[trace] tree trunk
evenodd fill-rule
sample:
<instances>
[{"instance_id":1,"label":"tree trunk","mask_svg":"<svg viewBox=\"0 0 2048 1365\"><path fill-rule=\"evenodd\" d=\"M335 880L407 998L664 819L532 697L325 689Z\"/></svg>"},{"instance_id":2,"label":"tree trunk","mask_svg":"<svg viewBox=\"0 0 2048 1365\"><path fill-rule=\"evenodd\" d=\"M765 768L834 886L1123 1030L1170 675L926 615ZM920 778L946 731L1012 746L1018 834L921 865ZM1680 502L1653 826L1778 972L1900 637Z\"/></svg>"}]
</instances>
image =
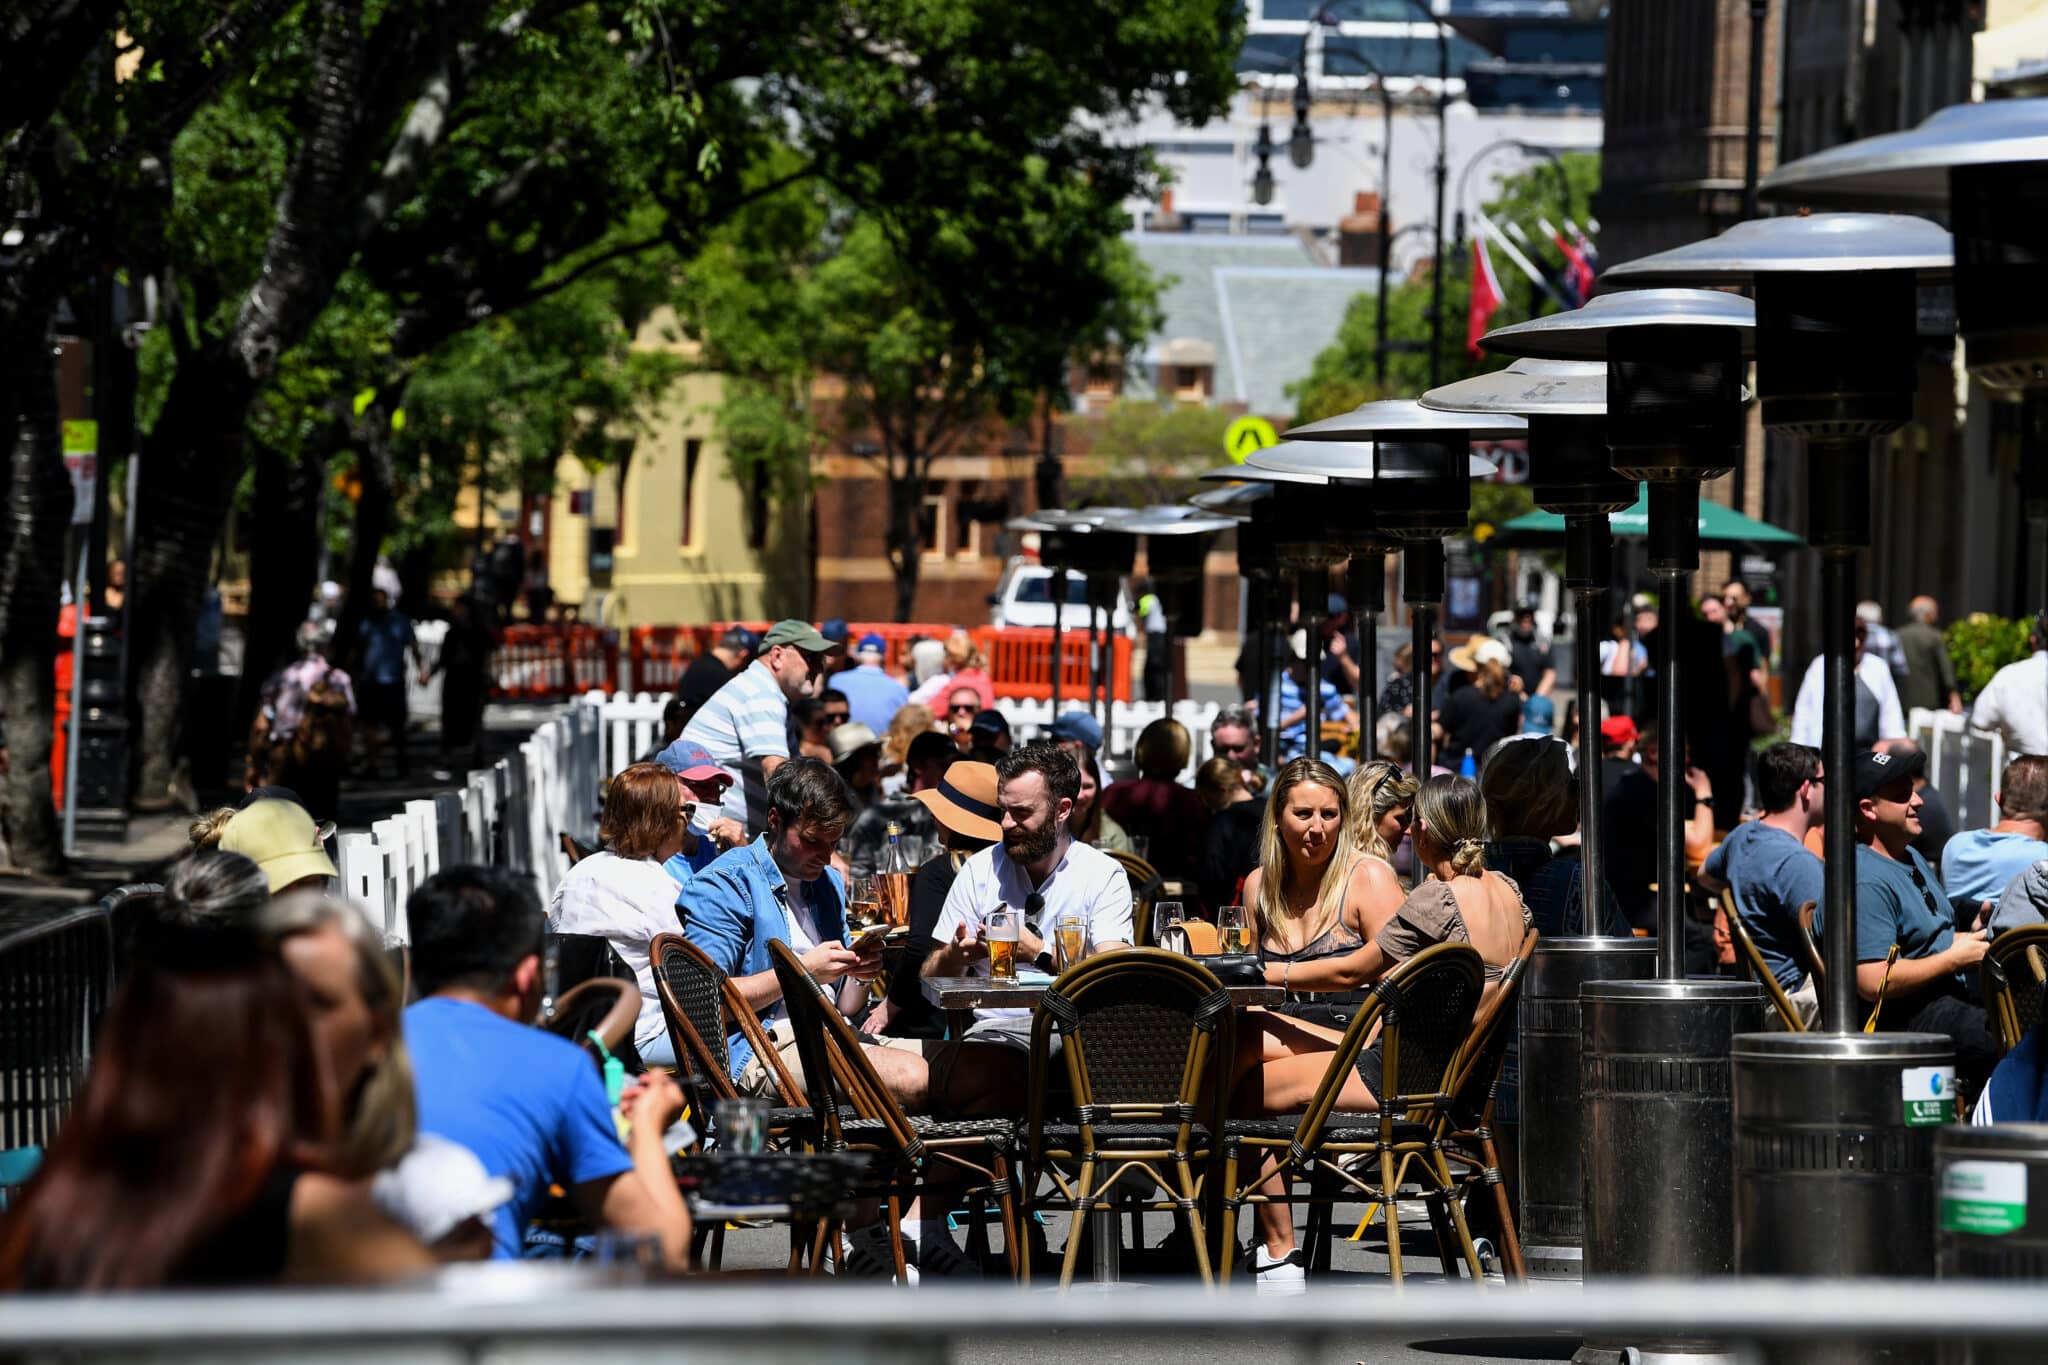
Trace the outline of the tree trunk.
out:
<instances>
[{"instance_id":1,"label":"tree trunk","mask_svg":"<svg viewBox=\"0 0 2048 1365\"><path fill-rule=\"evenodd\" d=\"M344 602L333 645L333 657L344 662L353 657L360 628L370 606L374 571L390 525L393 502L390 419L397 395L388 390L366 408L356 424L354 442L358 455L358 476L362 491L356 506Z\"/></svg>"},{"instance_id":2,"label":"tree trunk","mask_svg":"<svg viewBox=\"0 0 2048 1365\"><path fill-rule=\"evenodd\" d=\"M64 577L64 544L72 507L71 485L63 463L57 411L56 368L50 315L17 318L18 324L0 335L0 417L7 435L8 477L4 552L0 552L0 712L4 717L11 768L0 784L0 795L15 863L39 871L59 870L64 862L53 803L50 766L54 715L54 664L60 585Z\"/></svg>"},{"instance_id":3,"label":"tree trunk","mask_svg":"<svg viewBox=\"0 0 2048 1365\"><path fill-rule=\"evenodd\" d=\"M319 570L319 508L325 493L325 470L333 442L330 429L312 435L296 459L268 448L254 453L254 512L249 520L251 597L244 632L244 671L237 697L233 734L245 734L256 710L262 687L273 671L296 655L295 632L305 619Z\"/></svg>"},{"instance_id":4,"label":"tree trunk","mask_svg":"<svg viewBox=\"0 0 2048 1365\"><path fill-rule=\"evenodd\" d=\"M165 403L141 455L137 503L137 541L131 560L131 694L138 725L137 808L160 807L169 800L176 763L186 685L192 663L198 618L214 545L223 525L242 463L245 418L256 384L218 343L182 360Z\"/></svg>"},{"instance_id":5,"label":"tree trunk","mask_svg":"<svg viewBox=\"0 0 2048 1365\"><path fill-rule=\"evenodd\" d=\"M914 456L906 457L900 470L894 457L884 453L889 506L888 549L895 590L895 620L899 623L909 623L914 611L924 545L920 520L925 483L922 473L923 462Z\"/></svg>"}]
</instances>

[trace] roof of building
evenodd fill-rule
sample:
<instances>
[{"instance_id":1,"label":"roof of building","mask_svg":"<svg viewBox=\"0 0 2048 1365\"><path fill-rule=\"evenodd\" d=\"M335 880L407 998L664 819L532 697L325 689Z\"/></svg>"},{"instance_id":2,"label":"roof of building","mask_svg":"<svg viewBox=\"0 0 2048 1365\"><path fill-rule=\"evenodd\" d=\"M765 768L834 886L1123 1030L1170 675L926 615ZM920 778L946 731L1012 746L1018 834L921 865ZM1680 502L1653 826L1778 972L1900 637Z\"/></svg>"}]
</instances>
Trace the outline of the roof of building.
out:
<instances>
[{"instance_id":1,"label":"roof of building","mask_svg":"<svg viewBox=\"0 0 2048 1365\"><path fill-rule=\"evenodd\" d=\"M1169 282L1161 298L1166 322L1143 357L1149 366L1165 363L1189 341L1209 343L1215 350L1215 396L1218 403L1241 404L1256 414L1290 415L1296 406L1286 389L1306 376L1317 354L1334 339L1352 297L1376 289L1376 270L1319 265L1306 245L1292 234L1252 235L1137 233L1129 237L1144 262Z\"/></svg>"}]
</instances>

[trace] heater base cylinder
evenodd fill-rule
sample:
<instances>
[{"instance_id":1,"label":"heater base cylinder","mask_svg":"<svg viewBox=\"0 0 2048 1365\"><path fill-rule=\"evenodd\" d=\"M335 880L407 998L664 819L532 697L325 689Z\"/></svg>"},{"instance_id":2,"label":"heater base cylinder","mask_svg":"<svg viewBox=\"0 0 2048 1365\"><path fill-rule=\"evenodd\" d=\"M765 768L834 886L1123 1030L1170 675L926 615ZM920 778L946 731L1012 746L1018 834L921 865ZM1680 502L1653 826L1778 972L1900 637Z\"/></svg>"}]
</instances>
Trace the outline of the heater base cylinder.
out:
<instances>
[{"instance_id":1,"label":"heater base cylinder","mask_svg":"<svg viewBox=\"0 0 2048 1365\"><path fill-rule=\"evenodd\" d=\"M2002 1123L1984 1127L1954 1127L1940 1130L1935 1140L1937 1208L1936 1272L1939 1279L1967 1281L2041 1281L2048 1278L2048 1124ZM1942 1365L2036 1365L2042 1355L2037 1345L1949 1343L1941 1351Z\"/></svg>"},{"instance_id":2,"label":"heater base cylinder","mask_svg":"<svg viewBox=\"0 0 2048 1365\"><path fill-rule=\"evenodd\" d=\"M1520 1232L1527 1269L1532 1278L1577 1279L1582 1271L1584 1238L1583 1167L1578 1137L1583 1117L1581 1061L1582 1035L1580 989L1589 982L1649 979L1656 970L1656 943L1651 939L1592 937L1540 938L1524 977L1519 1005Z\"/></svg>"},{"instance_id":3,"label":"heater base cylinder","mask_svg":"<svg viewBox=\"0 0 2048 1365\"><path fill-rule=\"evenodd\" d=\"M1896 1033L1758 1033L1735 1037L1731 1049L1733 1079L1735 1267L1738 1276L1928 1279L1935 1268L1934 1152L1937 1132L1954 1120L1954 1044L1945 1036ZM1777 1365L1932 1365L1931 1348L1919 1342L1857 1343L1809 1342L1775 1348L1770 1359Z\"/></svg>"}]
</instances>

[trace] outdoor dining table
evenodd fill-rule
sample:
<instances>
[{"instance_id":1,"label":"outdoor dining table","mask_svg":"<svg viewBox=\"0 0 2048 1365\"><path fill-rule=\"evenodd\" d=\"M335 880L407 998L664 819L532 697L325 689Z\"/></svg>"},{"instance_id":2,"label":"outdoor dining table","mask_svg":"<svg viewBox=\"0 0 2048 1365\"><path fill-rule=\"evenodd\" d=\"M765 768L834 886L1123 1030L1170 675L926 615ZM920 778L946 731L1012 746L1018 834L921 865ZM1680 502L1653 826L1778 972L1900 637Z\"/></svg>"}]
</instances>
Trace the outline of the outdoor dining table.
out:
<instances>
[{"instance_id":1,"label":"outdoor dining table","mask_svg":"<svg viewBox=\"0 0 2048 1365\"><path fill-rule=\"evenodd\" d=\"M972 1024L974 1010L1033 1008L1053 982L1042 975L1011 981L995 981L987 977L937 976L924 979L921 986L927 999L947 1013L949 1037L960 1038ZM1105 1285L1119 1283L1121 1268L1121 1235L1115 1203L1107 1201L1091 1215L1093 1222L1093 1255L1095 1282ZM1226 987L1234 1008L1278 1005L1286 999L1286 992L1279 986L1263 985ZM1205 1214L1214 1237L1213 1221L1221 1200L1204 1198Z\"/></svg>"}]
</instances>

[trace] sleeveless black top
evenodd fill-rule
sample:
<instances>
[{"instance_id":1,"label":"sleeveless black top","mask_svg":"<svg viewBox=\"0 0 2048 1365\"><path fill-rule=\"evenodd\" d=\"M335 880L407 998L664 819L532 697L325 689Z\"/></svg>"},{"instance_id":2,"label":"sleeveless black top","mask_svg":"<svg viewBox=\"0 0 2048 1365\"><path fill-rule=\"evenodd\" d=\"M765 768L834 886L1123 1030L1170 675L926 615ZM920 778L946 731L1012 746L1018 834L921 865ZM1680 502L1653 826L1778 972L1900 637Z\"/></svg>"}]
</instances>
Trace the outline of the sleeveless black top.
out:
<instances>
[{"instance_id":1,"label":"sleeveless black top","mask_svg":"<svg viewBox=\"0 0 2048 1365\"><path fill-rule=\"evenodd\" d=\"M190 1249L168 1278L171 1284L189 1286L217 1286L275 1282L282 1277L288 1258L291 1195L301 1172L296 1168L282 1165L274 1169L245 1208Z\"/></svg>"}]
</instances>

